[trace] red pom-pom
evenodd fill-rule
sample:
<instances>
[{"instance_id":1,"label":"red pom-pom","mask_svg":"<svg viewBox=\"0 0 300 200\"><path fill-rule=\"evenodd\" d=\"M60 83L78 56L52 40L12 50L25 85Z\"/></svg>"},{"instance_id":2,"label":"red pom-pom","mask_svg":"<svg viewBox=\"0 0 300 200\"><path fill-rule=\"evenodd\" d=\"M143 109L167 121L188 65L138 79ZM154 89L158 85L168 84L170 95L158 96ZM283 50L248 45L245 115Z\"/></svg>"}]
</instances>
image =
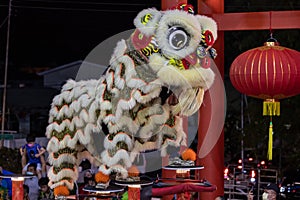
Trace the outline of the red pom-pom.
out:
<instances>
[{"instance_id":1,"label":"red pom-pom","mask_svg":"<svg viewBox=\"0 0 300 200\"><path fill-rule=\"evenodd\" d=\"M138 170L137 166L133 165L129 168L128 168L127 172L128 170L128 176L134 177L138 177L140 172L139 173L139 168Z\"/></svg>"},{"instance_id":2,"label":"red pom-pom","mask_svg":"<svg viewBox=\"0 0 300 200\"><path fill-rule=\"evenodd\" d=\"M109 175L104 174L103 172L99 171L99 172L95 174L95 181L98 183L107 183L108 182L110 178Z\"/></svg>"},{"instance_id":3,"label":"red pom-pom","mask_svg":"<svg viewBox=\"0 0 300 200\"><path fill-rule=\"evenodd\" d=\"M195 161L196 159L196 153L191 148L187 148L187 149L183 151L182 155L181 155L183 160L190 160Z\"/></svg>"}]
</instances>

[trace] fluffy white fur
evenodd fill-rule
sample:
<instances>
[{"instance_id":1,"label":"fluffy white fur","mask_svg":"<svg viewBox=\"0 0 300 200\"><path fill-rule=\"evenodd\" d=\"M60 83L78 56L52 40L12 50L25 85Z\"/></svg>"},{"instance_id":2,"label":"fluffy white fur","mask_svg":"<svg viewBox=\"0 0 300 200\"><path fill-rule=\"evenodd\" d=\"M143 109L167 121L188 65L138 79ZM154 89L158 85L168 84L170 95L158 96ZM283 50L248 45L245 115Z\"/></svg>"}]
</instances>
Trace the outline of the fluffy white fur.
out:
<instances>
[{"instance_id":1,"label":"fluffy white fur","mask_svg":"<svg viewBox=\"0 0 300 200\"><path fill-rule=\"evenodd\" d=\"M134 134L138 131L139 127L139 124L134 121L130 118L126 116L121 116L120 120L119 121L115 123L111 122L108 123L109 132L111 133L115 133L123 127L124 127L128 128L131 133Z\"/></svg>"},{"instance_id":2,"label":"fluffy white fur","mask_svg":"<svg viewBox=\"0 0 300 200\"><path fill-rule=\"evenodd\" d=\"M212 19L206 16L200 15L196 15L196 17L200 24L201 24L202 30L208 30L212 32L215 42L217 39L217 23Z\"/></svg>"},{"instance_id":3,"label":"fluffy white fur","mask_svg":"<svg viewBox=\"0 0 300 200\"><path fill-rule=\"evenodd\" d=\"M130 136L129 136L125 133L119 133L112 139L114 140L109 140L108 137L110 136L106 136L104 140L104 145L105 149L114 149L116 146L118 142L122 142L126 143L129 149L129 150L133 147L133 143L131 142L133 142Z\"/></svg>"},{"instance_id":4,"label":"fluffy white fur","mask_svg":"<svg viewBox=\"0 0 300 200\"><path fill-rule=\"evenodd\" d=\"M110 167L111 166L117 165L120 161L121 160L123 161L125 166L128 168L132 165L128 152L122 149L118 150L117 151L112 158L107 151L103 151L101 155L102 159L103 162L107 164L106 165Z\"/></svg>"},{"instance_id":5,"label":"fluffy white fur","mask_svg":"<svg viewBox=\"0 0 300 200\"><path fill-rule=\"evenodd\" d=\"M144 35L149 36L153 35L154 34L156 30L157 24L161 17L161 12L160 12L153 8L148 8L150 9L146 9L140 12L134 20L134 24L136 28L140 30ZM141 22L144 17L149 14L151 15L151 19L147 22L149 23L144 24Z\"/></svg>"},{"instance_id":6,"label":"fluffy white fur","mask_svg":"<svg viewBox=\"0 0 300 200\"><path fill-rule=\"evenodd\" d=\"M158 54L154 54L150 56L149 60L149 64L151 68L155 71L157 71L158 77L162 80L164 84L172 86L178 86L186 88L200 87L206 90L212 86L214 79L214 73L210 68L206 69L201 67L200 65L192 67L191 69L187 70L181 70L171 65L165 63L169 62L164 58L162 57Z\"/></svg>"},{"instance_id":7,"label":"fluffy white fur","mask_svg":"<svg viewBox=\"0 0 300 200\"><path fill-rule=\"evenodd\" d=\"M115 165L111 167L108 169L103 165L102 164L99 168L99 171L103 172L104 174L108 174L106 175L113 173L111 172L116 172L121 175L122 175L123 178L126 178L128 175L128 173L126 169L121 165L117 164L118 165Z\"/></svg>"}]
</instances>

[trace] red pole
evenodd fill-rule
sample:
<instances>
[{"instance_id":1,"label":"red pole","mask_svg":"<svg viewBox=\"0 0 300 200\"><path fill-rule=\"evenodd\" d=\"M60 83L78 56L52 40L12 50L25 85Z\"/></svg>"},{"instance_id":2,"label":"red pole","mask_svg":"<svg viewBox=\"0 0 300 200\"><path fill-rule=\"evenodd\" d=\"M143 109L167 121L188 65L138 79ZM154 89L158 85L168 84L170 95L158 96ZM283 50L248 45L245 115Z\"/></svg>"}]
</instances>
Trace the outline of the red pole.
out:
<instances>
[{"instance_id":1,"label":"red pole","mask_svg":"<svg viewBox=\"0 0 300 200\"><path fill-rule=\"evenodd\" d=\"M217 189L215 192L209 193L199 193L201 199L210 200L214 200L218 196L224 196L224 177L223 173L224 163L224 134L223 130L225 114L224 109L225 111L224 105L225 99L223 80L217 68L213 69L217 75L217 76L213 85L210 90L206 92L204 100L202 105L200 109L199 126L198 131L198 145L197 150L198 154L197 163L199 165L203 165L205 169L199 170L200 179L204 179L210 182L211 184L216 185Z\"/></svg>"},{"instance_id":2,"label":"red pole","mask_svg":"<svg viewBox=\"0 0 300 200\"><path fill-rule=\"evenodd\" d=\"M224 177L223 173L224 167L224 134L223 127L225 116L225 109L224 105L225 99L223 78L224 76L224 32L218 31L218 37L216 42L213 47L217 50L218 55L215 61L217 68L213 70L220 75L216 77L215 82L210 90L205 94L205 98L200 110L198 134L198 151L199 157L197 160L197 164L204 165L204 169L200 171L200 178L206 179L211 183L217 186L217 191L210 193L199 193L200 199L213 200L218 196L224 196ZM210 16L215 13L224 13L224 0L205 0L207 1L198 0L198 13Z\"/></svg>"}]
</instances>

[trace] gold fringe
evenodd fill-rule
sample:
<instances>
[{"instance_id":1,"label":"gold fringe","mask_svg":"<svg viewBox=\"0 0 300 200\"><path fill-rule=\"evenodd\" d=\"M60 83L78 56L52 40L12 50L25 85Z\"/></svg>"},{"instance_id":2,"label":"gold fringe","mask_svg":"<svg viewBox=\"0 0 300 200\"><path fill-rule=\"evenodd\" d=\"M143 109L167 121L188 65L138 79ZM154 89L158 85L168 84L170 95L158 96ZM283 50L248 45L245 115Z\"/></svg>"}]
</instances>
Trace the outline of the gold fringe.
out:
<instances>
[{"instance_id":1,"label":"gold fringe","mask_svg":"<svg viewBox=\"0 0 300 200\"><path fill-rule=\"evenodd\" d=\"M263 116L275 116L275 115L279 116L280 114L280 102L276 101L274 100L276 99L266 99L263 103Z\"/></svg>"},{"instance_id":2,"label":"gold fringe","mask_svg":"<svg viewBox=\"0 0 300 200\"><path fill-rule=\"evenodd\" d=\"M273 126L272 122L270 122L269 129L269 135L268 150L268 160L272 160L272 155L273 141Z\"/></svg>"}]
</instances>

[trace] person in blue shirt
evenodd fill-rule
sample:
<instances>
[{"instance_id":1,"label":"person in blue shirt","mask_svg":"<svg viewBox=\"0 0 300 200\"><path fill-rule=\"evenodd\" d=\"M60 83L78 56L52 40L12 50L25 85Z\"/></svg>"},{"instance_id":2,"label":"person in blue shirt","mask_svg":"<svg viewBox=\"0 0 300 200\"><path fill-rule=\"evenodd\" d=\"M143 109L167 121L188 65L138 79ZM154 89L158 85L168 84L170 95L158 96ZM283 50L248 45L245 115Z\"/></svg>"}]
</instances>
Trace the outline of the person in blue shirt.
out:
<instances>
[{"instance_id":1,"label":"person in blue shirt","mask_svg":"<svg viewBox=\"0 0 300 200\"><path fill-rule=\"evenodd\" d=\"M8 184L1 176L0 179L0 200L5 200L9 198L8 195ZM2 175L1 172L0 175Z\"/></svg>"},{"instance_id":2,"label":"person in blue shirt","mask_svg":"<svg viewBox=\"0 0 300 200\"><path fill-rule=\"evenodd\" d=\"M5 199L11 199L12 195L12 183L10 178L1 178L0 176L0 200ZM13 174L13 173L6 170L4 170L0 165L0 175L9 175Z\"/></svg>"},{"instance_id":3,"label":"person in blue shirt","mask_svg":"<svg viewBox=\"0 0 300 200\"><path fill-rule=\"evenodd\" d=\"M22 174L26 174L28 165L31 164L36 164L37 168L36 167L38 177L39 179L43 176L46 176L46 171L45 173L46 165L44 155L43 155L46 151L46 149L39 144L35 142L35 137L32 135L28 135L26 138L27 145L26 143L22 148L21 146L22 163L23 171L22 169Z\"/></svg>"}]
</instances>

